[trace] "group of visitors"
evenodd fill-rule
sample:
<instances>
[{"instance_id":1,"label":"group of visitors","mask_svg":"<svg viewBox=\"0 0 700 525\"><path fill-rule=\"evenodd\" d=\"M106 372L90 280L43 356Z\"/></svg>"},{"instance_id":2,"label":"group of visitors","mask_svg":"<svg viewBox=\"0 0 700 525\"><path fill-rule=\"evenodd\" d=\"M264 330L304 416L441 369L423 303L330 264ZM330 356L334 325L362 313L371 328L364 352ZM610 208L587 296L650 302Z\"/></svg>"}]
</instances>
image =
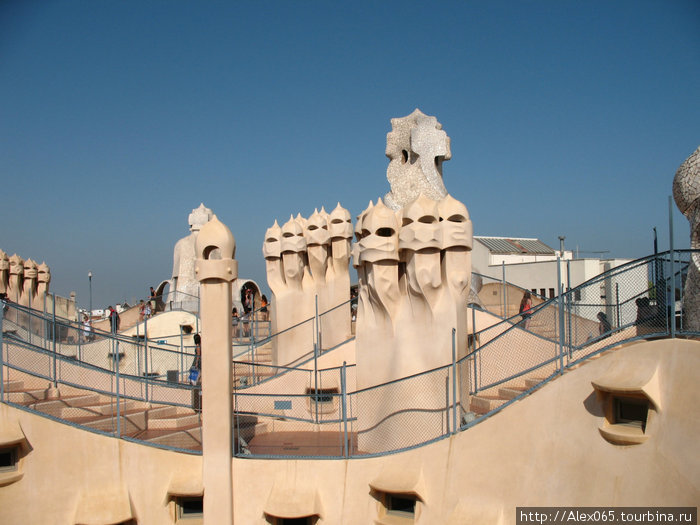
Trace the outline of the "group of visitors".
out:
<instances>
[{"instance_id":1,"label":"group of visitors","mask_svg":"<svg viewBox=\"0 0 700 525\"><path fill-rule=\"evenodd\" d=\"M143 322L146 319L150 318L153 314L153 309L151 305L151 301L145 302L142 300L140 301L139 316L139 322Z\"/></svg>"},{"instance_id":2,"label":"group of visitors","mask_svg":"<svg viewBox=\"0 0 700 525\"><path fill-rule=\"evenodd\" d=\"M529 326L530 318L533 312L533 306L531 293L527 290L524 294L520 304L519 311L523 321L523 328L527 330ZM611 324L607 316L604 312L598 312L597 317L598 321L599 337L603 338L609 336L612 330ZM594 336L590 335L589 340Z\"/></svg>"},{"instance_id":3,"label":"group of visitors","mask_svg":"<svg viewBox=\"0 0 700 525\"><path fill-rule=\"evenodd\" d=\"M233 337L235 338L251 336L251 321L255 319L256 312L258 316L258 320L265 321L269 321L269 312L268 308L269 304L267 297L263 294L261 297L261 307L257 313L254 308L254 296L253 291L247 287L243 293L243 313L242 317L236 307L232 307L232 317Z\"/></svg>"}]
</instances>

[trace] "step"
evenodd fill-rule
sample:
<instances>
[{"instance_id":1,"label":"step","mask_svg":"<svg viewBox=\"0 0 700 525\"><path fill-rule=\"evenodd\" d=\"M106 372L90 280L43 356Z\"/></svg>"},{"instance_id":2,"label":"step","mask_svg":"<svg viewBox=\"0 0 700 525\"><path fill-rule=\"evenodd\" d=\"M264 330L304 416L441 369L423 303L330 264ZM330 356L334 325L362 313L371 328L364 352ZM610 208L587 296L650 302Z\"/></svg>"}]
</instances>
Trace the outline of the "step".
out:
<instances>
[{"instance_id":1,"label":"step","mask_svg":"<svg viewBox=\"0 0 700 525\"><path fill-rule=\"evenodd\" d=\"M245 366L246 363L253 363L257 365L270 365L272 360L271 355L262 355L256 354L253 360L251 362L250 354L243 354L236 359L234 366Z\"/></svg>"},{"instance_id":2,"label":"step","mask_svg":"<svg viewBox=\"0 0 700 525\"><path fill-rule=\"evenodd\" d=\"M146 413L142 410L136 410L120 415L120 436L132 435L146 429L147 425L146 418ZM112 433L116 431L117 425L117 417L101 415L97 417L70 418L70 421L88 427L105 432Z\"/></svg>"},{"instance_id":3,"label":"step","mask_svg":"<svg viewBox=\"0 0 700 525\"><path fill-rule=\"evenodd\" d=\"M32 404L45 399L46 391L45 389L40 389L36 390L32 390L18 391L6 392L6 398L9 402L13 403L22 404Z\"/></svg>"},{"instance_id":4,"label":"step","mask_svg":"<svg viewBox=\"0 0 700 525\"><path fill-rule=\"evenodd\" d=\"M177 414L178 407L174 406L162 405L153 406L147 410L149 418L160 418L171 417Z\"/></svg>"},{"instance_id":5,"label":"step","mask_svg":"<svg viewBox=\"0 0 700 525\"><path fill-rule=\"evenodd\" d=\"M148 422L148 430L165 429L179 429L191 427L199 425L201 422L199 414L194 413L189 415L185 415L169 418L155 418L153 419L149 417Z\"/></svg>"},{"instance_id":6,"label":"step","mask_svg":"<svg viewBox=\"0 0 700 525\"><path fill-rule=\"evenodd\" d=\"M57 417L64 419L72 419L82 417L97 416L107 416L111 417L117 414L117 406L110 403L110 404L93 405L77 407L73 406L64 407L58 412ZM122 415L131 411L138 410L133 401L128 401L120 403L119 411Z\"/></svg>"},{"instance_id":7,"label":"step","mask_svg":"<svg viewBox=\"0 0 700 525\"><path fill-rule=\"evenodd\" d=\"M521 395L525 390L525 388L515 387L502 387L498 389L498 396L504 399L509 400L513 399Z\"/></svg>"},{"instance_id":8,"label":"step","mask_svg":"<svg viewBox=\"0 0 700 525\"><path fill-rule=\"evenodd\" d=\"M249 372L247 373L236 374L234 377L234 388L242 388L249 387L253 385L255 379L255 383L259 383L261 381L275 376L275 371L269 368L266 370L261 371L257 370L254 378Z\"/></svg>"},{"instance_id":9,"label":"step","mask_svg":"<svg viewBox=\"0 0 700 525\"><path fill-rule=\"evenodd\" d=\"M6 392L15 392L24 390L24 380L8 380L3 382L4 390Z\"/></svg>"},{"instance_id":10,"label":"step","mask_svg":"<svg viewBox=\"0 0 700 525\"><path fill-rule=\"evenodd\" d=\"M86 395L88 396L67 397L55 399L40 401L29 407L36 410L53 416L65 419L82 417L111 415L116 414L117 410L116 403L102 401L97 395ZM120 405L120 411L124 413L139 408L136 401L128 400L121 400Z\"/></svg>"},{"instance_id":11,"label":"step","mask_svg":"<svg viewBox=\"0 0 700 525\"><path fill-rule=\"evenodd\" d=\"M525 384L528 389L531 388L535 387L541 384L545 379L543 378L526 378L525 380Z\"/></svg>"},{"instance_id":12,"label":"step","mask_svg":"<svg viewBox=\"0 0 700 525\"><path fill-rule=\"evenodd\" d=\"M257 435L265 434L269 432L269 428L268 423L264 422L256 422L253 424L238 424L234 423L234 429L235 433L248 443Z\"/></svg>"},{"instance_id":13,"label":"step","mask_svg":"<svg viewBox=\"0 0 700 525\"><path fill-rule=\"evenodd\" d=\"M94 393L86 393L71 395L63 395L63 391L59 399L65 402L72 407L82 407L100 404L107 402L109 398L105 399L105 396Z\"/></svg>"},{"instance_id":14,"label":"step","mask_svg":"<svg viewBox=\"0 0 700 525\"><path fill-rule=\"evenodd\" d=\"M250 376L255 375L268 377L276 373L276 368L264 363L244 363L235 363L233 369L234 377Z\"/></svg>"},{"instance_id":15,"label":"step","mask_svg":"<svg viewBox=\"0 0 700 525\"><path fill-rule=\"evenodd\" d=\"M478 414L485 414L497 408L506 402L506 400L497 396L489 395L475 395L470 397L470 410Z\"/></svg>"},{"instance_id":16,"label":"step","mask_svg":"<svg viewBox=\"0 0 700 525\"><path fill-rule=\"evenodd\" d=\"M143 432L137 433L134 437L138 439L166 446L195 450L201 450L202 446L202 439L201 426L192 426L194 427L174 430L172 429L150 429Z\"/></svg>"},{"instance_id":17,"label":"step","mask_svg":"<svg viewBox=\"0 0 700 525\"><path fill-rule=\"evenodd\" d=\"M175 409L167 412L158 412L154 415L153 410L148 411L148 430L167 429L175 429L190 428L201 424L200 415L191 409L176 407L169 407Z\"/></svg>"}]
</instances>

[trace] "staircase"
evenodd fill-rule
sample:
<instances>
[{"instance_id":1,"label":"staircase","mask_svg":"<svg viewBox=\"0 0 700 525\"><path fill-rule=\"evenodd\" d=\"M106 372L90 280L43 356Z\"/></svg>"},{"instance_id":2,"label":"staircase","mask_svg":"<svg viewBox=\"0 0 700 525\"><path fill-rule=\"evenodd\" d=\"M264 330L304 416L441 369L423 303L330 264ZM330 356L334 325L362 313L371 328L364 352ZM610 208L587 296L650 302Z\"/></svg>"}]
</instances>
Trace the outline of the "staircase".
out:
<instances>
[{"instance_id":1,"label":"staircase","mask_svg":"<svg viewBox=\"0 0 700 525\"><path fill-rule=\"evenodd\" d=\"M47 387L41 386L37 378L28 376L24 378L5 381L4 385L7 401L70 423L107 433L117 433L117 420L119 424L119 435L161 445L197 451L201 451L201 418L200 413L190 408L156 404L126 399L120 399L118 407L115 397L63 385L57 391L50 383Z\"/></svg>"},{"instance_id":2,"label":"staircase","mask_svg":"<svg viewBox=\"0 0 700 525\"><path fill-rule=\"evenodd\" d=\"M244 388L268 378L276 374L277 369L272 366L272 341L268 340L261 346L255 348L252 361L250 353L244 354L235 360L233 367L234 389L240 388Z\"/></svg>"},{"instance_id":3,"label":"staircase","mask_svg":"<svg viewBox=\"0 0 700 525\"><path fill-rule=\"evenodd\" d=\"M519 378L511 384L506 384L488 389L470 397L470 411L479 417L497 408L511 400L521 395L528 390L542 385L547 378L537 375L536 371L528 376ZM608 349L600 353L587 357L587 359L565 369L565 373L570 372L606 355L619 349L627 345L623 344Z\"/></svg>"}]
</instances>

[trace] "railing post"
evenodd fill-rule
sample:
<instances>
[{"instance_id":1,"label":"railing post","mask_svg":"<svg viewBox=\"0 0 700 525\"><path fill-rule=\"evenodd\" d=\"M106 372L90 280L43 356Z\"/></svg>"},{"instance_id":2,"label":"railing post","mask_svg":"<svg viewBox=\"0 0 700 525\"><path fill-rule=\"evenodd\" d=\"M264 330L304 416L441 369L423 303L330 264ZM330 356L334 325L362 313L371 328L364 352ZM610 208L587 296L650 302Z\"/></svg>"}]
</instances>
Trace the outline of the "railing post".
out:
<instances>
[{"instance_id":1,"label":"railing post","mask_svg":"<svg viewBox=\"0 0 700 525\"><path fill-rule=\"evenodd\" d=\"M558 306L559 341L559 363L560 368L559 373L563 376L564 364L563 360L565 335L564 324L564 309L562 293L561 270L561 261L560 257L557 257L557 276L558 298L557 300Z\"/></svg>"},{"instance_id":2,"label":"railing post","mask_svg":"<svg viewBox=\"0 0 700 525\"><path fill-rule=\"evenodd\" d=\"M618 327L622 326L621 313L620 307L619 288L619 282L616 282L616 326Z\"/></svg>"},{"instance_id":3,"label":"railing post","mask_svg":"<svg viewBox=\"0 0 700 525\"><path fill-rule=\"evenodd\" d=\"M49 329L48 330L49 323L47 317L46 302L48 293L43 297L43 315L42 319L43 323L43 339L42 344L44 349L48 350L48 341L49 341L48 337Z\"/></svg>"},{"instance_id":4,"label":"railing post","mask_svg":"<svg viewBox=\"0 0 700 525\"><path fill-rule=\"evenodd\" d=\"M136 328L136 358L137 362L136 367L136 376L143 377L142 373L141 362L141 352L140 323L137 323ZM143 383L140 384L143 385Z\"/></svg>"},{"instance_id":5,"label":"railing post","mask_svg":"<svg viewBox=\"0 0 700 525\"><path fill-rule=\"evenodd\" d=\"M505 261L502 261L502 292L503 314L503 318L507 318L506 301L506 278Z\"/></svg>"},{"instance_id":6,"label":"railing post","mask_svg":"<svg viewBox=\"0 0 700 525\"><path fill-rule=\"evenodd\" d=\"M145 396L145 401L148 402L149 398L149 381L150 379L148 361L148 335L147 324L148 320L146 317L144 320L144 374Z\"/></svg>"},{"instance_id":7,"label":"railing post","mask_svg":"<svg viewBox=\"0 0 700 525\"><path fill-rule=\"evenodd\" d=\"M317 356L317 346L318 345L314 344L314 395L315 417L315 423L317 424L319 423L318 412L318 379Z\"/></svg>"},{"instance_id":8,"label":"railing post","mask_svg":"<svg viewBox=\"0 0 700 525\"><path fill-rule=\"evenodd\" d=\"M680 266L679 271L680 286L679 289L680 292L679 301L681 305L681 311L679 317L680 327L680 331L682 334L685 330L684 325L684 313L683 309L684 301L684 289L685 287L683 281L683 262L679 261ZM687 272L686 274L686 280L687 278ZM692 256L692 252L690 255Z\"/></svg>"},{"instance_id":9,"label":"railing post","mask_svg":"<svg viewBox=\"0 0 700 525\"><path fill-rule=\"evenodd\" d=\"M319 354L322 350L322 334L321 329L319 312L318 305L318 297L316 294L315 299L315 315L316 337L316 341Z\"/></svg>"},{"instance_id":10,"label":"railing post","mask_svg":"<svg viewBox=\"0 0 700 525\"><path fill-rule=\"evenodd\" d=\"M255 354L254 348L252 342L250 342L250 359L252 371L253 385L257 384L258 383L256 371Z\"/></svg>"},{"instance_id":11,"label":"railing post","mask_svg":"<svg viewBox=\"0 0 700 525\"><path fill-rule=\"evenodd\" d=\"M675 314L676 310L675 307L676 303L675 294L675 265L674 242L673 219L673 206L672 197L668 196L669 208L669 219L670 241L670 317L669 321L670 325L670 334L672 338L675 338Z\"/></svg>"},{"instance_id":12,"label":"railing post","mask_svg":"<svg viewBox=\"0 0 700 525\"><path fill-rule=\"evenodd\" d=\"M183 333L182 326L180 326L180 373L178 377L181 379L182 375L184 371L184 356L183 337Z\"/></svg>"},{"instance_id":13,"label":"railing post","mask_svg":"<svg viewBox=\"0 0 700 525\"><path fill-rule=\"evenodd\" d=\"M259 339L258 334L258 321L256 313L254 297L254 295L253 295L251 308L252 306L253 324L253 336L255 342Z\"/></svg>"},{"instance_id":14,"label":"railing post","mask_svg":"<svg viewBox=\"0 0 700 525\"><path fill-rule=\"evenodd\" d=\"M53 368L54 388L57 388L57 358L56 354L57 350L56 347L56 305L55 292L52 295L52 323L53 327L52 330L53 352Z\"/></svg>"},{"instance_id":15,"label":"railing post","mask_svg":"<svg viewBox=\"0 0 700 525\"><path fill-rule=\"evenodd\" d=\"M472 304L472 323L473 327L472 348L472 356L474 372L474 394L476 394L478 390L477 385L478 385L477 368L477 344L476 331L475 312L475 308Z\"/></svg>"},{"instance_id":16,"label":"railing post","mask_svg":"<svg viewBox=\"0 0 700 525\"><path fill-rule=\"evenodd\" d=\"M458 405L457 398L456 365L456 330L454 327L452 330L452 382L453 404L453 421L452 432L454 435L457 431L457 422L458 418L457 415Z\"/></svg>"},{"instance_id":17,"label":"railing post","mask_svg":"<svg viewBox=\"0 0 700 525\"><path fill-rule=\"evenodd\" d=\"M314 374L315 416L315 421L318 425L318 366L319 342L319 328L318 305L318 297L316 294L315 299L315 330L314 353Z\"/></svg>"},{"instance_id":18,"label":"railing post","mask_svg":"<svg viewBox=\"0 0 700 525\"><path fill-rule=\"evenodd\" d=\"M31 345L32 341L32 316L33 318L32 311L32 296L30 292L29 297L29 301L28 310L29 308L28 317L28 341Z\"/></svg>"},{"instance_id":19,"label":"railing post","mask_svg":"<svg viewBox=\"0 0 700 525\"><path fill-rule=\"evenodd\" d=\"M4 338L3 334L4 320L4 311L6 303L2 300L0 300L0 402L4 401L5 396L4 389Z\"/></svg>"},{"instance_id":20,"label":"railing post","mask_svg":"<svg viewBox=\"0 0 700 525\"><path fill-rule=\"evenodd\" d=\"M343 450L343 454L345 458L349 457L348 429L347 412L347 395L346 372L346 361L343 361L341 372L341 381L342 403L342 416L344 428Z\"/></svg>"},{"instance_id":21,"label":"railing post","mask_svg":"<svg viewBox=\"0 0 700 525\"><path fill-rule=\"evenodd\" d=\"M83 327L82 323L79 319L77 325L76 331L77 329L78 341L78 353L77 351L79 361L82 361L82 340L84 336L83 335Z\"/></svg>"},{"instance_id":22,"label":"railing post","mask_svg":"<svg viewBox=\"0 0 700 525\"><path fill-rule=\"evenodd\" d=\"M570 360L572 356L572 300L570 270L570 261L571 260L567 259L567 325L568 354L568 359Z\"/></svg>"},{"instance_id":23,"label":"railing post","mask_svg":"<svg viewBox=\"0 0 700 525\"><path fill-rule=\"evenodd\" d=\"M116 375L116 398L117 406L116 404L117 418L117 437L121 437L120 414L120 387L119 383L120 377L120 360L119 345L119 341L120 340L116 339L116 353L114 354Z\"/></svg>"}]
</instances>

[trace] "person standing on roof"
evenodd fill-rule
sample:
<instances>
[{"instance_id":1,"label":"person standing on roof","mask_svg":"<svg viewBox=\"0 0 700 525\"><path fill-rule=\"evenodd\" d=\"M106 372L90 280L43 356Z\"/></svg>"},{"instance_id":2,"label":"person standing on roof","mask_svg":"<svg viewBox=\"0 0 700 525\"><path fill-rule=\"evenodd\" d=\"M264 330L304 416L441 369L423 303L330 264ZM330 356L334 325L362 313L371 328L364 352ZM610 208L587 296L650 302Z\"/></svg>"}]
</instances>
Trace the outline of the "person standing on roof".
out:
<instances>
[{"instance_id":1,"label":"person standing on roof","mask_svg":"<svg viewBox=\"0 0 700 525\"><path fill-rule=\"evenodd\" d=\"M524 294L520 304L519 311L523 320L523 328L527 330L529 323L529 319L532 314L532 303L530 291L526 291Z\"/></svg>"},{"instance_id":2,"label":"person standing on roof","mask_svg":"<svg viewBox=\"0 0 700 525\"><path fill-rule=\"evenodd\" d=\"M110 321L110 325L112 333L115 334L119 331L120 317L118 313L115 308L110 305L108 308L108 314Z\"/></svg>"},{"instance_id":3,"label":"person standing on roof","mask_svg":"<svg viewBox=\"0 0 700 525\"><path fill-rule=\"evenodd\" d=\"M156 292L152 286L150 288L150 300L152 312L156 310L157 300L157 296Z\"/></svg>"}]
</instances>

